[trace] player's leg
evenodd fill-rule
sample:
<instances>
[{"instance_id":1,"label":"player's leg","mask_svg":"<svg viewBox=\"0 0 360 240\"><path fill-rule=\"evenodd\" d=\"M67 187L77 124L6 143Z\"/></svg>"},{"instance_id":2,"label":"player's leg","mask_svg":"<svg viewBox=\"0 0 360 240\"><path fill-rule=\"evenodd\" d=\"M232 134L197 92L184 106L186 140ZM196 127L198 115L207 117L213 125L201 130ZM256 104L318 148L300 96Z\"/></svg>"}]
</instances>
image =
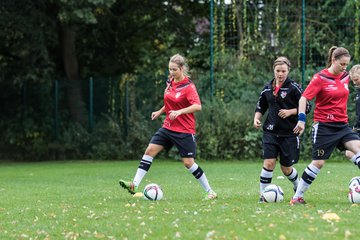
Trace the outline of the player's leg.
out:
<instances>
[{"instance_id":1,"label":"player's leg","mask_svg":"<svg viewBox=\"0 0 360 240\"><path fill-rule=\"evenodd\" d=\"M275 168L276 164L276 160L280 150L278 142L278 138L277 136L266 133L264 133L263 136L262 140L263 154L263 165L260 174L260 182L259 187L260 187L259 191L260 198L259 202L263 202L261 195L263 191L267 186L271 184L273 176L273 171Z\"/></svg>"},{"instance_id":2,"label":"player's leg","mask_svg":"<svg viewBox=\"0 0 360 240\"><path fill-rule=\"evenodd\" d=\"M325 164L325 160L313 160L311 164L310 163L304 171L300 180L296 191L291 201L290 202L291 205L300 204L305 204L304 198L304 194L308 189L312 183L316 178L324 164Z\"/></svg>"},{"instance_id":3,"label":"player's leg","mask_svg":"<svg viewBox=\"0 0 360 240\"><path fill-rule=\"evenodd\" d=\"M356 160L356 156L355 155L352 151L346 150L345 153L346 158L353 162L355 165Z\"/></svg>"},{"instance_id":4,"label":"player's leg","mask_svg":"<svg viewBox=\"0 0 360 240\"><path fill-rule=\"evenodd\" d=\"M206 193L206 199L212 199L217 198L217 194L212 189L204 172L200 166L199 167L197 163L195 163L194 158L184 158L183 156L182 160L184 165L188 170L198 181Z\"/></svg>"},{"instance_id":5,"label":"player's leg","mask_svg":"<svg viewBox=\"0 0 360 240\"><path fill-rule=\"evenodd\" d=\"M298 162L300 154L300 140L298 136L293 136L289 137L284 137L280 138L280 158L281 170L283 173L293 185L293 186L294 191L295 193L298 186L299 179L298 181L298 173L294 165Z\"/></svg>"},{"instance_id":6,"label":"player's leg","mask_svg":"<svg viewBox=\"0 0 360 240\"><path fill-rule=\"evenodd\" d=\"M360 168L360 140L351 140L344 143L344 147L350 151L346 151L346 152L350 153L349 152L352 153L351 161ZM349 154L349 155L350 156L351 154Z\"/></svg>"},{"instance_id":7,"label":"player's leg","mask_svg":"<svg viewBox=\"0 0 360 240\"><path fill-rule=\"evenodd\" d=\"M360 141L359 132L354 132L350 127L346 127L346 129L344 129L344 136L342 140L343 146L340 146L340 150L346 150L345 154L348 159L349 159L356 165L360 168Z\"/></svg>"},{"instance_id":8,"label":"player's leg","mask_svg":"<svg viewBox=\"0 0 360 240\"><path fill-rule=\"evenodd\" d=\"M324 164L326 159L328 159L335 148L339 143L343 137L342 129L337 130L330 126L324 125L320 123L315 123L312 128L312 142L313 146L312 153L313 160L306 168L303 173L298 185L297 189L291 201L290 200L290 205L301 204L305 204L304 197L303 199L305 193L316 178Z\"/></svg>"},{"instance_id":9,"label":"player's leg","mask_svg":"<svg viewBox=\"0 0 360 240\"><path fill-rule=\"evenodd\" d=\"M275 167L276 163L276 158L267 158L269 159L264 159L263 164L263 166L260 175L260 195L267 186L271 184L273 176L273 171Z\"/></svg>"},{"instance_id":10,"label":"player's leg","mask_svg":"<svg viewBox=\"0 0 360 240\"><path fill-rule=\"evenodd\" d=\"M298 185L299 181L298 177L298 173L295 167L291 166L290 167L284 166L281 165L281 169L284 174L293 185L294 192L296 192Z\"/></svg>"},{"instance_id":11,"label":"player's leg","mask_svg":"<svg viewBox=\"0 0 360 240\"><path fill-rule=\"evenodd\" d=\"M133 180L131 181L127 181L120 179L119 183L121 187L127 190L132 194L135 194L139 185L146 174L149 170L153 161L153 159L159 152L165 148L167 149L171 148L172 144L168 137L165 129L160 128L153 136L141 160Z\"/></svg>"},{"instance_id":12,"label":"player's leg","mask_svg":"<svg viewBox=\"0 0 360 240\"><path fill-rule=\"evenodd\" d=\"M146 174L149 170L151 166L153 159L164 147L160 145L150 143L147 148L141 160L137 170L134 178L133 181L126 181L121 179L119 182L120 186L127 190L132 194L135 194L139 185Z\"/></svg>"},{"instance_id":13,"label":"player's leg","mask_svg":"<svg viewBox=\"0 0 360 240\"><path fill-rule=\"evenodd\" d=\"M204 172L202 169L194 160L196 156L196 139L194 134L182 133L171 133L172 141L179 151L181 157L184 165L188 170L198 181L202 187L206 192L206 199L214 199L218 196L212 189Z\"/></svg>"}]
</instances>

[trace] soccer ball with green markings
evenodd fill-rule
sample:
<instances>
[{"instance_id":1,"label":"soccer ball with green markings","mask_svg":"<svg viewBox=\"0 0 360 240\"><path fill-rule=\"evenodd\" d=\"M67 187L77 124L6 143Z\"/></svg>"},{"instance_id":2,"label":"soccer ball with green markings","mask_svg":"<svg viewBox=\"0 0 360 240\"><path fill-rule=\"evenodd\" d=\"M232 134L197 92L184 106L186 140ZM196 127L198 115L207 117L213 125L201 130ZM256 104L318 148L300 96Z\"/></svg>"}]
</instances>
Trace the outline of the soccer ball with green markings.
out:
<instances>
[{"instance_id":1,"label":"soccer ball with green markings","mask_svg":"<svg viewBox=\"0 0 360 240\"><path fill-rule=\"evenodd\" d=\"M144 199L149 200L154 200L152 201L161 200L163 197L163 192L161 188L158 184L152 183L147 185L146 185L143 191L143 193Z\"/></svg>"}]
</instances>

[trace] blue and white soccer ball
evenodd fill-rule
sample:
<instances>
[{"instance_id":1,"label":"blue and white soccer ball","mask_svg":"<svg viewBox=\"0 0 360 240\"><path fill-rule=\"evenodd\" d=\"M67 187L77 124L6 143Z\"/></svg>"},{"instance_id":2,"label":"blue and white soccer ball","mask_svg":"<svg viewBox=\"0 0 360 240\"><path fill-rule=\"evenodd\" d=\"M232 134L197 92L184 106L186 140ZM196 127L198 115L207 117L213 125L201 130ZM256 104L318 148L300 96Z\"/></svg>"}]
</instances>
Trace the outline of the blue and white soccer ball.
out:
<instances>
[{"instance_id":1,"label":"blue and white soccer ball","mask_svg":"<svg viewBox=\"0 0 360 240\"><path fill-rule=\"evenodd\" d=\"M355 187L360 185L360 176L355 176L357 177L353 177L349 182L349 190L350 190Z\"/></svg>"},{"instance_id":2,"label":"blue and white soccer ball","mask_svg":"<svg viewBox=\"0 0 360 240\"><path fill-rule=\"evenodd\" d=\"M265 203L266 202L270 203L275 202L282 202L284 198L284 193L281 187L277 185L273 184L271 184L266 187L265 188L262 193L261 196Z\"/></svg>"},{"instance_id":3,"label":"blue and white soccer ball","mask_svg":"<svg viewBox=\"0 0 360 240\"><path fill-rule=\"evenodd\" d=\"M360 185L356 185L358 186L355 186L349 189L348 198L350 202L350 203L354 203L359 204L360 202Z\"/></svg>"},{"instance_id":4,"label":"blue and white soccer ball","mask_svg":"<svg viewBox=\"0 0 360 240\"><path fill-rule=\"evenodd\" d=\"M161 200L163 197L163 192L161 188L158 184L152 183L147 185L146 185L143 191L143 195L144 199L149 200L154 200L152 201Z\"/></svg>"}]
</instances>

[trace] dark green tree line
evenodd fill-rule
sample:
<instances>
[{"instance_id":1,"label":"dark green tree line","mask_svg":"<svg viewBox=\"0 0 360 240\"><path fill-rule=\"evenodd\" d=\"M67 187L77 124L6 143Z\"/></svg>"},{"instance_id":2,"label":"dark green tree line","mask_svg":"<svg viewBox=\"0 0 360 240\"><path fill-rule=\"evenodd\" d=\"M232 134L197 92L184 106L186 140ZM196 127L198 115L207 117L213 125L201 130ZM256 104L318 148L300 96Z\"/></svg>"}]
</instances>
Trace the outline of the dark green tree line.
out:
<instances>
[{"instance_id":1,"label":"dark green tree line","mask_svg":"<svg viewBox=\"0 0 360 240\"><path fill-rule=\"evenodd\" d=\"M215 95L210 97L209 63L210 55L210 0L170 0L166 1L136 0L84 0L78 1L56 0L2 0L0 5L0 96L2 104L0 108L0 158L12 158L32 160L62 158L98 158L105 159L136 158L160 123L148 121L151 112L161 107L163 87L167 74L168 59L173 54L180 53L188 57L192 78L197 84L204 106L203 111L198 115L199 157L228 159L258 157L259 139L261 133L252 129L252 116L259 89L271 76L272 60L279 55L287 55L293 64L292 77L299 81L302 58L301 47L301 1L280 0L264 1L235 0L228 4L221 0L214 0L214 57ZM327 49L332 45L346 46L354 55L354 61L359 61L359 1L345 0L306 1L306 72L308 76L325 64ZM95 78L95 104L96 111L94 131L88 131L89 89L89 77ZM54 133L55 79L59 84L59 135Z\"/></svg>"}]
</instances>

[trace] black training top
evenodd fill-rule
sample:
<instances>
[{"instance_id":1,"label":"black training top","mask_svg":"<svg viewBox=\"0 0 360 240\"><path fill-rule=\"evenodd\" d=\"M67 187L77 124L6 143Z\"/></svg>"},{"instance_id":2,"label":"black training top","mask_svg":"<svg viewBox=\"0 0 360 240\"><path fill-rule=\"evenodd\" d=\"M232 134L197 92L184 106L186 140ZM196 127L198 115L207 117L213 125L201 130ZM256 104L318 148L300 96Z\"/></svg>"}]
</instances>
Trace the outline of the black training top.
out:
<instances>
[{"instance_id":1,"label":"black training top","mask_svg":"<svg viewBox=\"0 0 360 240\"><path fill-rule=\"evenodd\" d=\"M359 132L360 128L360 88L357 88L356 96L355 101L356 99L356 120L354 126L354 128L358 130Z\"/></svg>"},{"instance_id":2,"label":"black training top","mask_svg":"<svg viewBox=\"0 0 360 240\"><path fill-rule=\"evenodd\" d=\"M268 109L268 114L265 121L263 125L263 131L269 133L280 136L294 136L293 130L297 123L298 119L297 115L292 115L284 119L278 116L279 110L282 109L291 109L295 108L298 109L298 103L303 91L299 85L291 79L287 78L280 88L276 97L274 94L273 84L276 79L273 79L265 85L260 95L259 99L257 103L255 112L259 112L264 115ZM307 101L306 113L309 113L311 109L311 105Z\"/></svg>"}]
</instances>

